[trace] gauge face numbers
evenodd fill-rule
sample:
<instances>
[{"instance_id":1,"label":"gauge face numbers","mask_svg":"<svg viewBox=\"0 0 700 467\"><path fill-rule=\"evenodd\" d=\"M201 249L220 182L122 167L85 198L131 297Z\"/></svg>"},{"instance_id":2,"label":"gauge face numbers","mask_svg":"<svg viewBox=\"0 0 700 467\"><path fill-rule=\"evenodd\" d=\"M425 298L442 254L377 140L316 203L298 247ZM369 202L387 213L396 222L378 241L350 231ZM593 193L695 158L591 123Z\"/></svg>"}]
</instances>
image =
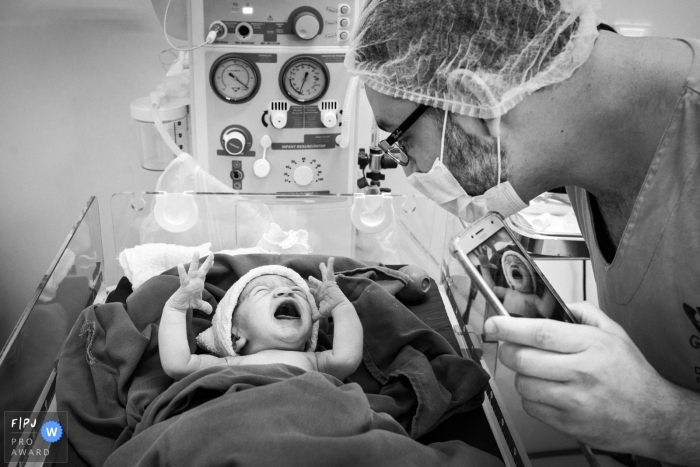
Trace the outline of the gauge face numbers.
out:
<instances>
[{"instance_id":1,"label":"gauge face numbers","mask_svg":"<svg viewBox=\"0 0 700 467\"><path fill-rule=\"evenodd\" d=\"M329 81L328 71L325 65L318 60L312 57L297 57L290 60L284 67L280 76L280 84L283 92L289 99L297 103L304 104L312 103L322 98L328 89Z\"/></svg>"},{"instance_id":2,"label":"gauge face numbers","mask_svg":"<svg viewBox=\"0 0 700 467\"><path fill-rule=\"evenodd\" d=\"M243 58L235 56L221 56L214 64L211 69L210 80L212 88L219 98L231 103L241 103L246 102L252 98L257 92L260 86L260 75L256 65Z\"/></svg>"},{"instance_id":3,"label":"gauge face numbers","mask_svg":"<svg viewBox=\"0 0 700 467\"><path fill-rule=\"evenodd\" d=\"M289 164L285 166L283 174L285 183L294 184L304 187L309 185L314 182L318 183L324 181L321 163L314 159L308 161L308 158L302 157L300 162L295 159L291 160Z\"/></svg>"}]
</instances>

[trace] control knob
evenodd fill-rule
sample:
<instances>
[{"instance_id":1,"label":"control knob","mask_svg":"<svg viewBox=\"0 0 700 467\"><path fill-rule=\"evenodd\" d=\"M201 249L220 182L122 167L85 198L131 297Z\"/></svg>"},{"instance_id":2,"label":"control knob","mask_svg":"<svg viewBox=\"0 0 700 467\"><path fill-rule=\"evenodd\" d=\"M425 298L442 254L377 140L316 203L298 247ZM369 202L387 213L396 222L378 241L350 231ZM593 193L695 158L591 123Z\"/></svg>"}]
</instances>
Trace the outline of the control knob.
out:
<instances>
[{"instance_id":1,"label":"control knob","mask_svg":"<svg viewBox=\"0 0 700 467\"><path fill-rule=\"evenodd\" d=\"M328 112L323 112L322 115L321 120L324 126L328 128L334 128L337 124L338 121L336 113L333 111L326 111Z\"/></svg>"},{"instance_id":2,"label":"control knob","mask_svg":"<svg viewBox=\"0 0 700 467\"><path fill-rule=\"evenodd\" d=\"M301 186L307 186L313 181L314 173L312 169L308 166L300 166L294 170L293 176L295 183Z\"/></svg>"},{"instance_id":3,"label":"control knob","mask_svg":"<svg viewBox=\"0 0 700 467\"><path fill-rule=\"evenodd\" d=\"M293 23L293 28L296 35L300 38L306 40L310 40L316 37L320 30L320 23L317 17L313 14L309 12L302 12L295 16Z\"/></svg>"},{"instance_id":4,"label":"control knob","mask_svg":"<svg viewBox=\"0 0 700 467\"><path fill-rule=\"evenodd\" d=\"M231 130L225 134L223 138L224 142L224 148L229 154L234 155L240 155L243 151L247 142L245 134L238 130Z\"/></svg>"}]
</instances>

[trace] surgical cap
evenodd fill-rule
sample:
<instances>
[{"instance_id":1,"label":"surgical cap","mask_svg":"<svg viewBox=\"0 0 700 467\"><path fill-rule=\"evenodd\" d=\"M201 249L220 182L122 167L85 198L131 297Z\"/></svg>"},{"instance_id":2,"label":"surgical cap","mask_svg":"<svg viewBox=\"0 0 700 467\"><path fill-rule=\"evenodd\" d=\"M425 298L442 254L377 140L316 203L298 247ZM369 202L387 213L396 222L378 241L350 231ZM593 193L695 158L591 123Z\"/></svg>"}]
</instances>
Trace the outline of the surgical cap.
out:
<instances>
[{"instance_id":1,"label":"surgical cap","mask_svg":"<svg viewBox=\"0 0 700 467\"><path fill-rule=\"evenodd\" d=\"M346 67L369 87L383 94L478 118L495 118L507 112L528 95L539 89L568 79L589 57L598 34L594 10L600 6L595 0L369 0L364 7L352 36L350 49L345 60Z\"/></svg>"}]
</instances>

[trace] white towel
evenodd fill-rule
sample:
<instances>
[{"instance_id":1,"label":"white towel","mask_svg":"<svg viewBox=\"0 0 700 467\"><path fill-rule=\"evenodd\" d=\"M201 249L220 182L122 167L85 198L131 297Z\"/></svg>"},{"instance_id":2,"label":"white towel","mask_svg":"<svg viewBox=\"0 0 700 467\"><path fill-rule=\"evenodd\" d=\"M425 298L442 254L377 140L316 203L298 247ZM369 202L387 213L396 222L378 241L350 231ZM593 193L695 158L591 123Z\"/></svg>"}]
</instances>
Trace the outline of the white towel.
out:
<instances>
[{"instance_id":1,"label":"white towel","mask_svg":"<svg viewBox=\"0 0 700 467\"><path fill-rule=\"evenodd\" d=\"M189 265L195 251L199 252L201 258L205 257L211 253L211 241L196 247L189 247L180 245L157 243L145 244L123 250L119 255L119 262L127 277L132 284L134 291L150 278L176 266L180 263ZM243 248L231 250L223 250L215 253L233 256L244 254L264 254L272 252L259 247Z\"/></svg>"},{"instance_id":2,"label":"white towel","mask_svg":"<svg viewBox=\"0 0 700 467\"><path fill-rule=\"evenodd\" d=\"M189 264L195 251L199 252L201 258L210 254L211 242L198 246L192 247L171 244L157 243L145 244L126 249L119 254L119 263L130 281L134 290L141 286L148 279L178 265L180 263Z\"/></svg>"},{"instance_id":3,"label":"white towel","mask_svg":"<svg viewBox=\"0 0 700 467\"><path fill-rule=\"evenodd\" d=\"M242 248L231 250L222 250L215 253L219 254L223 254L231 256L241 255L248 254L272 254L273 252L267 250L259 247L253 247L249 248Z\"/></svg>"},{"instance_id":4,"label":"white towel","mask_svg":"<svg viewBox=\"0 0 700 467\"><path fill-rule=\"evenodd\" d=\"M553 235L580 235L580 230L574 214L573 210L565 215L553 215L549 213L533 214L522 212L517 214L523 219L538 233Z\"/></svg>"}]
</instances>

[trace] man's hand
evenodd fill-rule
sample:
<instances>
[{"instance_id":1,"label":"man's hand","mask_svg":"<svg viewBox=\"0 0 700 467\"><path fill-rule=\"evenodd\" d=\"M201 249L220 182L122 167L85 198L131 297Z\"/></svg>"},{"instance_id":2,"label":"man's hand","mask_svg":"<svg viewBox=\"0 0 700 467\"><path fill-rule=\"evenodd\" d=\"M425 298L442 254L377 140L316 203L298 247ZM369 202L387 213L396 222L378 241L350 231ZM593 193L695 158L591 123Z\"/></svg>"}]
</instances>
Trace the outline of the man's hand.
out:
<instances>
[{"instance_id":1,"label":"man's hand","mask_svg":"<svg viewBox=\"0 0 700 467\"><path fill-rule=\"evenodd\" d=\"M186 312L188 308L197 309L209 314L213 311L210 304L202 300L202 292L204 289L205 278L214 261L214 255L210 254L203 263L199 266L199 253L195 252L189 267L189 271L187 273L183 264L177 266L180 282L180 287L172 297L168 301L176 310Z\"/></svg>"},{"instance_id":2,"label":"man's hand","mask_svg":"<svg viewBox=\"0 0 700 467\"><path fill-rule=\"evenodd\" d=\"M346 303L351 305L349 301L337 285L334 275L334 257L329 257L327 266L322 263L319 265L323 282L320 281L312 276L308 277L311 292L317 302L320 316L330 318L333 310L337 307ZM320 318L320 317L313 317L314 321Z\"/></svg>"},{"instance_id":3,"label":"man's hand","mask_svg":"<svg viewBox=\"0 0 700 467\"><path fill-rule=\"evenodd\" d=\"M679 389L661 377L647 361L623 329L600 310L587 303L572 304L570 309L582 324L578 325L543 319L517 319L505 317L493 317L486 322L484 329L490 339L504 341L499 350L499 358L504 365L516 372L515 387L522 397L523 408L527 413L560 431L594 447L658 458L660 448L674 429L672 417L678 416Z\"/></svg>"}]
</instances>

